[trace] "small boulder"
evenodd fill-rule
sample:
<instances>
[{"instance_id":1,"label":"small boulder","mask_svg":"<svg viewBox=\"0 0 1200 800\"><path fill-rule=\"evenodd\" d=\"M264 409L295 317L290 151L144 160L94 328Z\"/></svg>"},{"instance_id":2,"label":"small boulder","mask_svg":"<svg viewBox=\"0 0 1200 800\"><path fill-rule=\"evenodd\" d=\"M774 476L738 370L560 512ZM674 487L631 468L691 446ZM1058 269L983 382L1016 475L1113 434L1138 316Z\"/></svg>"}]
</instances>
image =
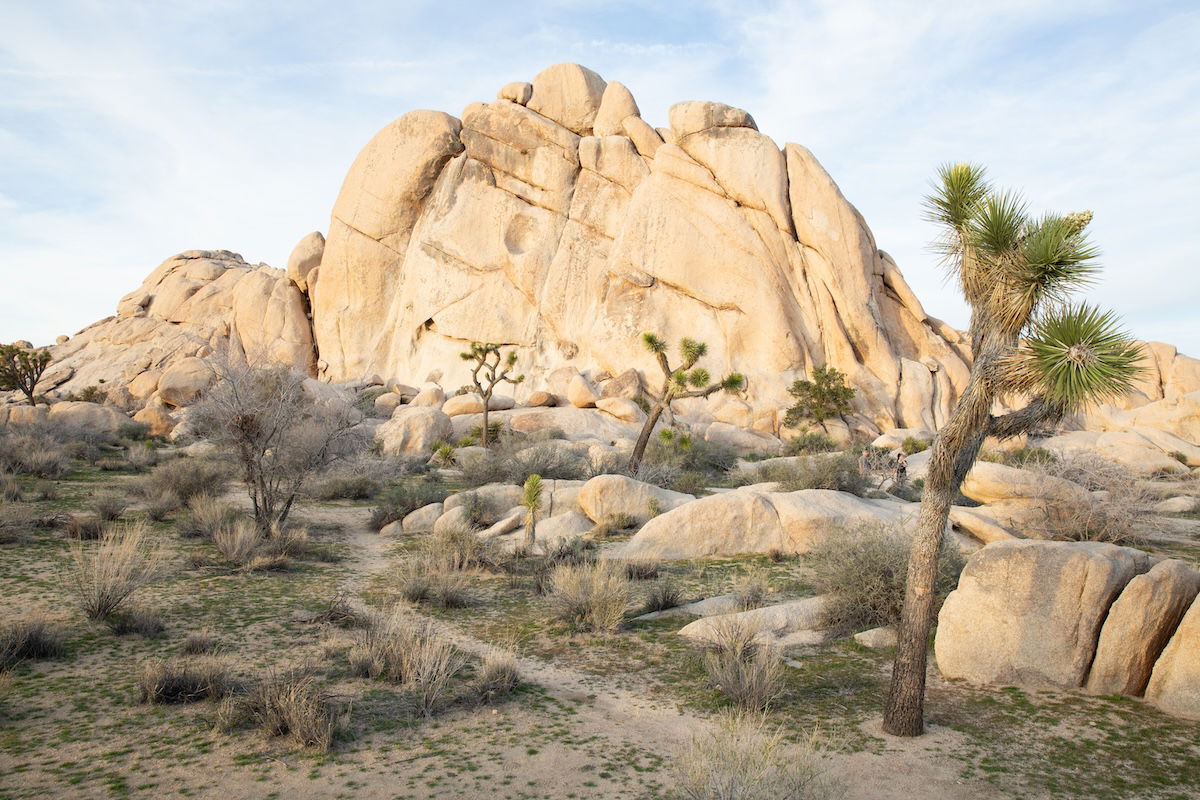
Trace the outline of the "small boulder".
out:
<instances>
[{"instance_id":1,"label":"small boulder","mask_svg":"<svg viewBox=\"0 0 1200 800\"><path fill-rule=\"evenodd\" d=\"M663 513L695 500L695 496L665 489L621 475L599 475L583 483L578 493L578 503L583 512L596 524L611 516L619 514L627 515L641 524L652 518L657 513Z\"/></svg>"},{"instance_id":2,"label":"small boulder","mask_svg":"<svg viewBox=\"0 0 1200 800\"><path fill-rule=\"evenodd\" d=\"M890 626L884 626L863 631L854 635L854 640L859 644L873 650L881 650L896 647L898 639L896 627Z\"/></svg>"},{"instance_id":3,"label":"small boulder","mask_svg":"<svg viewBox=\"0 0 1200 800\"><path fill-rule=\"evenodd\" d=\"M629 369L619 375L607 381L602 385L601 398L624 398L630 400L634 400L642 394L642 383L640 374L635 369Z\"/></svg>"},{"instance_id":4,"label":"small boulder","mask_svg":"<svg viewBox=\"0 0 1200 800\"><path fill-rule=\"evenodd\" d=\"M417 406L441 408L446 400L444 392L441 387L435 384L428 384L419 390L414 396L409 404L413 406Z\"/></svg>"},{"instance_id":5,"label":"small boulder","mask_svg":"<svg viewBox=\"0 0 1200 800\"><path fill-rule=\"evenodd\" d=\"M377 411L386 416L391 416L403 403L403 399L401 395L397 393L389 391L382 394L375 398L374 402L374 406Z\"/></svg>"},{"instance_id":6,"label":"small boulder","mask_svg":"<svg viewBox=\"0 0 1200 800\"><path fill-rule=\"evenodd\" d=\"M167 404L178 407L188 405L197 399L215 378L215 374L203 359L195 357L180 359L169 366L160 376L158 384L158 396Z\"/></svg>"},{"instance_id":7,"label":"small boulder","mask_svg":"<svg viewBox=\"0 0 1200 800\"><path fill-rule=\"evenodd\" d=\"M148 426L150 435L157 436L168 436L175 427L175 421L166 406L159 402L153 402L133 415L133 420Z\"/></svg>"},{"instance_id":8,"label":"small boulder","mask_svg":"<svg viewBox=\"0 0 1200 800\"><path fill-rule=\"evenodd\" d=\"M557 398L554 394L544 391L536 391L531 393L525 404L530 407L552 407L557 405Z\"/></svg>"},{"instance_id":9,"label":"small boulder","mask_svg":"<svg viewBox=\"0 0 1200 800\"><path fill-rule=\"evenodd\" d=\"M432 451L437 442L447 441L453 436L453 425L448 415L434 408L407 406L396 410L392 417L377 428L375 432L375 439L381 443L383 453L387 455L412 454L426 454Z\"/></svg>"},{"instance_id":10,"label":"small boulder","mask_svg":"<svg viewBox=\"0 0 1200 800\"><path fill-rule=\"evenodd\" d=\"M1147 700L1161 710L1167 713L1200 720L1200 602L1193 601L1160 657L1155 664L1145 695Z\"/></svg>"},{"instance_id":11,"label":"small boulder","mask_svg":"<svg viewBox=\"0 0 1200 800\"><path fill-rule=\"evenodd\" d=\"M519 105L526 105L532 96L533 86L530 82L512 82L502 87L496 97L501 100L508 100Z\"/></svg>"},{"instance_id":12,"label":"small boulder","mask_svg":"<svg viewBox=\"0 0 1200 800\"><path fill-rule=\"evenodd\" d=\"M596 407L621 421L641 425L646 421L646 414L636 403L628 399L618 397L601 398L596 401Z\"/></svg>"},{"instance_id":13,"label":"small boulder","mask_svg":"<svg viewBox=\"0 0 1200 800\"><path fill-rule=\"evenodd\" d=\"M1188 513L1193 512L1200 508L1200 498L1192 496L1176 496L1158 502L1154 507L1156 512L1162 514L1171 514Z\"/></svg>"},{"instance_id":14,"label":"small boulder","mask_svg":"<svg viewBox=\"0 0 1200 800\"><path fill-rule=\"evenodd\" d=\"M569 402L576 408L588 408L595 407L597 402L600 398L600 393L595 385L585 377L577 374L571 377L568 384L566 395Z\"/></svg>"},{"instance_id":15,"label":"small boulder","mask_svg":"<svg viewBox=\"0 0 1200 800\"><path fill-rule=\"evenodd\" d=\"M543 70L533 79L531 95L526 104L528 108L580 135L590 135L607 84L598 74L580 65L572 63L560 63Z\"/></svg>"},{"instance_id":16,"label":"small boulder","mask_svg":"<svg viewBox=\"0 0 1200 800\"><path fill-rule=\"evenodd\" d=\"M107 435L114 434L123 425L130 421L128 416L116 408L95 403L71 401L62 401L49 406L48 419L53 423L92 433Z\"/></svg>"},{"instance_id":17,"label":"small boulder","mask_svg":"<svg viewBox=\"0 0 1200 800\"><path fill-rule=\"evenodd\" d=\"M477 393L467 393L447 398L441 408L443 413L451 417L472 414L483 413L484 405L482 398Z\"/></svg>"},{"instance_id":18,"label":"small boulder","mask_svg":"<svg viewBox=\"0 0 1200 800\"><path fill-rule=\"evenodd\" d=\"M321 232L312 232L301 239L292 250L287 263L287 275L301 291L306 292L311 288L308 281L311 272L320 266L325 245L325 238Z\"/></svg>"},{"instance_id":19,"label":"small boulder","mask_svg":"<svg viewBox=\"0 0 1200 800\"><path fill-rule=\"evenodd\" d=\"M722 626L734 619L757 631L755 638L761 643L785 645L818 643L830 639L830 634L824 632L828 621L830 598L825 595L801 599L736 613L703 617L683 627L678 633L684 637L706 643L715 641Z\"/></svg>"},{"instance_id":20,"label":"small boulder","mask_svg":"<svg viewBox=\"0 0 1200 800\"><path fill-rule=\"evenodd\" d=\"M402 531L407 534L424 533L431 532L436 521L444 513L443 503L438 502L423 506L411 512L402 519Z\"/></svg>"}]
</instances>

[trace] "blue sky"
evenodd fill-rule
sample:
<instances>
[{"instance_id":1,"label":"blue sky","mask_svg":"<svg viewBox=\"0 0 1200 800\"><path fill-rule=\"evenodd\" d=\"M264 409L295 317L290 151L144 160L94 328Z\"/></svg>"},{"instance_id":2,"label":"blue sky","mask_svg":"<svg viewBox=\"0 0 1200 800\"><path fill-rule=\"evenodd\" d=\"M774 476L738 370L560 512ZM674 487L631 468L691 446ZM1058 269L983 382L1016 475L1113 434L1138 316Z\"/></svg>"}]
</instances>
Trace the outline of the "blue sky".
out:
<instances>
[{"instance_id":1,"label":"blue sky","mask_svg":"<svg viewBox=\"0 0 1200 800\"><path fill-rule=\"evenodd\" d=\"M295 241L311 230L325 230L336 191L357 151L385 123L414 107L454 112L558 61L577 61L629 86L650 123L664 126L670 103L692 99L717 100L748 109L776 142L799 141L814 152L871 224L880 247L892 253L929 312L963 327L967 312L926 245L935 233L920 218L920 200L937 165L950 159L985 163L998 183L1022 190L1036 210L1091 210L1106 272L1089 297L1118 310L1134 333L1200 356L1200 199L1200 9L1187 2L854 2L585 2L550 0L511 3L379 2L26 2L6 4L0 46L0 342L24 337L43 344L103 317L163 259L184 249L223 248L281 267Z\"/></svg>"}]
</instances>

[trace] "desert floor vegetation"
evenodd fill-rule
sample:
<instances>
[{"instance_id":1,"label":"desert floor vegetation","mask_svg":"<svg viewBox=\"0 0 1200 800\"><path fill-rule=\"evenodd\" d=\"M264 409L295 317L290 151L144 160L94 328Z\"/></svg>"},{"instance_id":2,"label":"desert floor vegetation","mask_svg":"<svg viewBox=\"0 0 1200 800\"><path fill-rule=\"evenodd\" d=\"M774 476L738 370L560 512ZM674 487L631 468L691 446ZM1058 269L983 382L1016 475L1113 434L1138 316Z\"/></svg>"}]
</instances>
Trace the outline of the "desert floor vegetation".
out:
<instances>
[{"instance_id":1,"label":"desert floor vegetation","mask_svg":"<svg viewBox=\"0 0 1200 800\"><path fill-rule=\"evenodd\" d=\"M299 499L286 533L253 531L254 546L230 561L218 549L219 532L251 517L245 491L203 459L178 455L158 444L157 465L144 472L108 469L71 457L57 479L8 472L21 498L0 505L13 536L0 543L0 632L8 665L0 670L0 796L14 797L300 796L562 798L710 797L696 786L747 786L734 796L830 796L840 779L848 797L930 796L1107 798L1200 796L1199 723L1167 717L1137 700L1062 692L974 689L929 676L929 718L934 734L913 750L877 733L891 657L846 640L780 650L746 642L701 648L676 633L691 617L637 617L735 591L747 607L816 595L831 581L851 581L875 597L884 594L895 557L881 545L877 568L847 568L845 554L811 554L632 563L607 559L637 527L619 519L596 534L514 554L465 530L380 537L372 513L391 496L397 509L467 488L461 479L358 463L346 469L380 483L372 498ZM1178 515L1148 541L1153 551L1200 563L1195 515ZM881 610L859 602L851 625L861 628L888 619L894 600ZM108 493L128 503L117 521L101 521L92 506ZM238 568L264 556L288 558L287 571ZM157 515L148 502L161 491L180 498L178 507ZM73 537L71 518L98 519L96 536ZM854 537L841 537L844 551L859 546Z\"/></svg>"}]
</instances>

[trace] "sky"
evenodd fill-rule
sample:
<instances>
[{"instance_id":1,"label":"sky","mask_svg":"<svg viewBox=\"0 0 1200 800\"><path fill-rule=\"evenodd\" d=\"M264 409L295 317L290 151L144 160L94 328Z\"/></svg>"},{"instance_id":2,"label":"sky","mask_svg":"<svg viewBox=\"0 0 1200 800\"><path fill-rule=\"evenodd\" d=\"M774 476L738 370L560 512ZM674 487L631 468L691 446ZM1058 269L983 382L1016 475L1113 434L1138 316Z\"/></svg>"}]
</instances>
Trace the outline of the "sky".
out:
<instances>
[{"instance_id":1,"label":"sky","mask_svg":"<svg viewBox=\"0 0 1200 800\"><path fill-rule=\"evenodd\" d=\"M168 256L188 249L225 249L282 268L294 243L311 230L327 231L331 206L354 156L378 129L410 109L460 110L559 61L576 61L630 87L647 121L663 127L672 102L710 99L746 109L779 145L793 140L811 149L870 224L879 246L893 256L929 313L964 328L968 312L928 244L937 233L921 216L921 203L938 164L959 160L985 164L996 184L1021 191L1035 211L1093 210L1092 234L1106 270L1086 298L1118 311L1133 334L1200 356L1200 76L1200 7L1194 2L879 0L652 2L533 0L522 2L245 2L241 0L58 2L6 2L0 34L0 342L27 338L41 345L115 312L116 302Z\"/></svg>"}]
</instances>

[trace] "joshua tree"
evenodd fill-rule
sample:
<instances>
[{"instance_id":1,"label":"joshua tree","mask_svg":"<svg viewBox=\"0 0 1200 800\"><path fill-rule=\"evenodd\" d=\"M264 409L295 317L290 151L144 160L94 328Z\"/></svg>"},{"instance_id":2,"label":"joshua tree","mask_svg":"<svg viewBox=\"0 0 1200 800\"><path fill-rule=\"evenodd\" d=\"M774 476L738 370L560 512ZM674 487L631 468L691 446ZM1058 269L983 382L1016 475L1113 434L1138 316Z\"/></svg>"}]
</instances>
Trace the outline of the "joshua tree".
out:
<instances>
[{"instance_id":1,"label":"joshua tree","mask_svg":"<svg viewBox=\"0 0 1200 800\"><path fill-rule=\"evenodd\" d=\"M831 366L819 366L813 369L812 380L795 380L788 391L796 400L795 404L786 411L785 424L790 427L795 427L805 420L810 419L821 425L828 419L850 412L850 401L855 395L855 389L845 385L843 373Z\"/></svg>"},{"instance_id":2,"label":"joshua tree","mask_svg":"<svg viewBox=\"0 0 1200 800\"><path fill-rule=\"evenodd\" d=\"M678 368L672 368L668 362L666 342L654 333L646 332L642 337L645 347L655 355L664 376L664 383L660 396L652 396L653 404L633 451L628 468L629 474L637 474L653 429L664 410L668 409L674 400L691 397L707 397L720 390L733 392L739 390L745 385L745 378L739 373L731 373L719 382L712 383L710 373L705 369L694 366L707 352L707 344L685 337L680 341L679 350L683 360Z\"/></svg>"},{"instance_id":3,"label":"joshua tree","mask_svg":"<svg viewBox=\"0 0 1200 800\"><path fill-rule=\"evenodd\" d=\"M541 476L535 473L528 476L524 484L521 504L527 509L526 524L526 533L527 547L531 553L536 542L535 529L537 513L541 510L543 500L542 495L543 484Z\"/></svg>"},{"instance_id":4,"label":"joshua tree","mask_svg":"<svg viewBox=\"0 0 1200 800\"><path fill-rule=\"evenodd\" d=\"M52 359L47 349L26 349L14 344L0 345L0 390L19 391L25 396L31 406L36 404L35 388Z\"/></svg>"},{"instance_id":5,"label":"joshua tree","mask_svg":"<svg viewBox=\"0 0 1200 800\"><path fill-rule=\"evenodd\" d=\"M482 422L480 434L480 445L486 448L489 444L490 433L488 424L489 406L495 387L503 381L515 385L523 382L525 375L519 375L514 378L509 375L517 360L516 350L510 350L505 357L500 354L500 344L472 342L469 351L460 353L462 360L475 362L471 375L473 385L483 401Z\"/></svg>"},{"instance_id":6,"label":"joshua tree","mask_svg":"<svg viewBox=\"0 0 1200 800\"><path fill-rule=\"evenodd\" d=\"M364 432L357 425L362 415L346 403L318 402L305 390L305 375L283 366L263 368L232 362L223 355L209 361L217 380L191 411L197 433L229 451L241 469L259 529L269 535L284 524L303 482L312 474L365 446Z\"/></svg>"},{"instance_id":7,"label":"joshua tree","mask_svg":"<svg viewBox=\"0 0 1200 800\"><path fill-rule=\"evenodd\" d=\"M953 498L976 458L986 436L1009 438L1052 424L1085 403L1128 392L1139 369L1142 349L1121 330L1115 317L1087 305L1069 303L1071 291L1090 282L1098 270L1097 252L1084 234L1092 213L1032 217L1017 194L992 190L981 167L959 163L941 168L934 192L926 201L927 217L943 228L942 251L972 311L969 333L974 361L969 378L955 409L933 443L917 527L910 555L899 639L883 726L892 735L914 736L922 733L928 635L933 621L938 552ZM1024 408L994 417L991 413L994 400L1005 395L1030 398Z\"/></svg>"}]
</instances>

